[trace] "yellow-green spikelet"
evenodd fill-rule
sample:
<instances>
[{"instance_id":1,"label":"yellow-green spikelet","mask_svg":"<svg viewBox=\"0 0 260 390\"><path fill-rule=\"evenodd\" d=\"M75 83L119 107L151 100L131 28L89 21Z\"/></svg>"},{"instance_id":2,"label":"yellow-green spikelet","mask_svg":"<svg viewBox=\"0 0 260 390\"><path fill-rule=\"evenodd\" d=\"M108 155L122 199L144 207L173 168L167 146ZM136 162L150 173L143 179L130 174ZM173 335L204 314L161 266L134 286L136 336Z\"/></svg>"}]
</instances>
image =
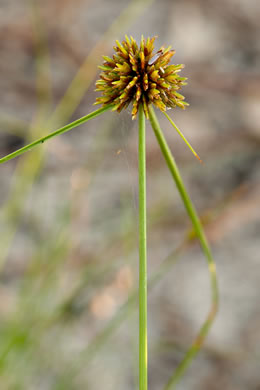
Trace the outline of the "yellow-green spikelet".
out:
<instances>
[{"instance_id":1,"label":"yellow-green spikelet","mask_svg":"<svg viewBox=\"0 0 260 390\"><path fill-rule=\"evenodd\" d=\"M125 36L125 41L122 42L116 41L117 46L114 46L115 53L112 58L103 55L104 64L99 67L102 71L100 75L100 79L96 82L96 91L102 91L102 96L97 98L95 104L101 104L104 106L110 104L114 104L113 110L120 111L128 106L132 102L133 103L132 114L132 119L135 119L137 114L140 103L142 103L146 117L148 117L148 105L152 103L164 112L168 108L173 108L177 106L184 108L188 105L181 94L177 92L185 83L186 77L180 77L178 72L185 66L181 64L175 65L168 65L171 58L176 52L169 47L167 48L161 47L158 52L153 53L155 37L145 40L142 36L139 48L134 38Z\"/></svg>"}]
</instances>

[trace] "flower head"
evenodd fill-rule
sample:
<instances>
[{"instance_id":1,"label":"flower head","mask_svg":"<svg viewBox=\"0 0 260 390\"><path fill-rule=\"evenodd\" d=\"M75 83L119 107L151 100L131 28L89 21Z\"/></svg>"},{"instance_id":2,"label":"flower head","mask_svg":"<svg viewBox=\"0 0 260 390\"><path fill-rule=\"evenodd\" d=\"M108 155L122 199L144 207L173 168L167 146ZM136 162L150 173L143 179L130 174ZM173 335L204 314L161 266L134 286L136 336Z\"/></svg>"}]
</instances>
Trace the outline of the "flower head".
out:
<instances>
[{"instance_id":1,"label":"flower head","mask_svg":"<svg viewBox=\"0 0 260 390\"><path fill-rule=\"evenodd\" d=\"M100 75L100 79L96 82L97 91L102 91L102 96L97 98L95 104L101 104L105 106L109 104L114 104L113 110L120 111L128 106L132 102L133 103L132 114L132 119L136 118L138 110L140 104L143 104L145 114L148 118L148 105L152 103L164 112L168 108L173 108L177 106L184 108L189 104L184 101L185 98L178 91L185 83L186 77L180 77L178 72L185 66L181 64L175 65L168 65L171 58L175 53L170 46L167 48L161 47L159 51L153 53L155 37L145 40L142 36L139 48L134 38L125 36L125 41L122 42L116 41L117 46L114 46L115 54L111 57L103 56L104 60L104 64L99 67L102 71Z\"/></svg>"}]
</instances>

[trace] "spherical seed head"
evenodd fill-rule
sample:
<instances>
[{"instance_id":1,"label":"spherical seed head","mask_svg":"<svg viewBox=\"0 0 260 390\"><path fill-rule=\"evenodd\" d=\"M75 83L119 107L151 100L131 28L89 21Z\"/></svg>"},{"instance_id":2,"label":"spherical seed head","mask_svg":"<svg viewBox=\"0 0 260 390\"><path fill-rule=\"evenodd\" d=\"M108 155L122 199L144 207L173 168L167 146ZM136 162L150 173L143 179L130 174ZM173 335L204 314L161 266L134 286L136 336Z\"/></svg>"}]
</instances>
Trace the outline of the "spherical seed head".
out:
<instances>
[{"instance_id":1,"label":"spherical seed head","mask_svg":"<svg viewBox=\"0 0 260 390\"><path fill-rule=\"evenodd\" d=\"M103 55L104 64L99 67L102 71L100 75L100 79L96 82L96 91L102 91L102 96L97 98L95 104L101 104L105 106L110 104L114 105L113 109L119 112L133 102L132 115L132 119L136 118L140 103L142 104L146 116L148 119L148 106L152 103L164 112L168 108L174 108L178 106L184 109L189 104L184 101L184 96L177 92L185 83L186 77L180 77L178 72L185 66L181 64L175 65L168 65L171 58L176 52L169 47L167 48L161 47L158 52L153 53L155 37L145 40L142 36L139 48L134 38L125 36L125 40L121 44L118 40L114 47L115 53L112 58Z\"/></svg>"}]
</instances>

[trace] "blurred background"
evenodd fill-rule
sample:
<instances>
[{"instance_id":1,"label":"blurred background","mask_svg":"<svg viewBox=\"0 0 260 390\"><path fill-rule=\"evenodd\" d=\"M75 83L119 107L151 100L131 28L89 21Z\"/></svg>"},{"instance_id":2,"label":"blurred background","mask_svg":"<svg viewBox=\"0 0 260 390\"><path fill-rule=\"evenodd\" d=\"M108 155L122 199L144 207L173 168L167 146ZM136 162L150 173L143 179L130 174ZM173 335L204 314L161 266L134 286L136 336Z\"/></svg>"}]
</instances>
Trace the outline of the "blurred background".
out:
<instances>
[{"instance_id":1,"label":"blurred background","mask_svg":"<svg viewBox=\"0 0 260 390\"><path fill-rule=\"evenodd\" d=\"M44 0L0 0L0 152L1 156L93 110L93 103L98 95L94 90L102 54L111 55L115 39L123 40L125 33L137 38L157 35L156 50L162 45L172 45L176 52L172 62L186 64L181 74L188 77L188 84L182 91L191 106L185 111L173 110L169 113L205 162L200 165L162 114L158 116L193 201L201 217L216 260L221 302L218 316L202 350L176 388L185 390L260 390L260 308L259 304L260 266L259 234L260 230L260 39L260 0L131 0ZM136 292L138 276L138 195L137 123L131 121L130 109L120 114L108 112L80 127L0 166L0 390L61 390L138 389L138 318ZM147 130L148 240L149 276L154 282L149 290L149 390L162 389L197 333L210 308L210 285L206 262L197 242L183 243L191 226L149 124Z\"/></svg>"}]
</instances>

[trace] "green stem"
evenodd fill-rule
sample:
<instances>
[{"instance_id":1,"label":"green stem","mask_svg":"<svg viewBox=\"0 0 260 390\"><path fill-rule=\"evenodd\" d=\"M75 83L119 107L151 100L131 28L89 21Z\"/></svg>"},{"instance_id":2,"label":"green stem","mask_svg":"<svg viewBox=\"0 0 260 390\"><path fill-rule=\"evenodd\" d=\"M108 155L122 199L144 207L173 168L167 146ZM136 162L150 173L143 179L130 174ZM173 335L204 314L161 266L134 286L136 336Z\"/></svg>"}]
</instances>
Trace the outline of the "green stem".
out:
<instances>
[{"instance_id":1,"label":"green stem","mask_svg":"<svg viewBox=\"0 0 260 390\"><path fill-rule=\"evenodd\" d=\"M216 315L218 307L218 290L216 274L216 269L213 257L202 226L195 209L190 199L186 190L177 166L161 129L155 113L151 105L149 108L149 118L156 137L160 147L169 169L175 182L187 212L192 222L196 234L200 241L201 246L206 258L210 275L211 287L212 294L210 311L197 336L181 362L169 380L164 390L169 390L173 388L175 384L179 381L182 375L194 357L198 352L207 335Z\"/></svg>"},{"instance_id":2,"label":"green stem","mask_svg":"<svg viewBox=\"0 0 260 390\"><path fill-rule=\"evenodd\" d=\"M142 105L140 105L139 110L139 390L147 390L147 312L147 252L146 245L147 247L146 228L146 167L145 122L145 118Z\"/></svg>"},{"instance_id":3,"label":"green stem","mask_svg":"<svg viewBox=\"0 0 260 390\"><path fill-rule=\"evenodd\" d=\"M66 132L84 123L93 118L94 118L104 112L113 107L113 105L109 105L92 112L89 114L68 124L53 132L48 135L41 138L19 149L0 159L0 164L12 159L30 150L36 146L56 136Z\"/></svg>"}]
</instances>

